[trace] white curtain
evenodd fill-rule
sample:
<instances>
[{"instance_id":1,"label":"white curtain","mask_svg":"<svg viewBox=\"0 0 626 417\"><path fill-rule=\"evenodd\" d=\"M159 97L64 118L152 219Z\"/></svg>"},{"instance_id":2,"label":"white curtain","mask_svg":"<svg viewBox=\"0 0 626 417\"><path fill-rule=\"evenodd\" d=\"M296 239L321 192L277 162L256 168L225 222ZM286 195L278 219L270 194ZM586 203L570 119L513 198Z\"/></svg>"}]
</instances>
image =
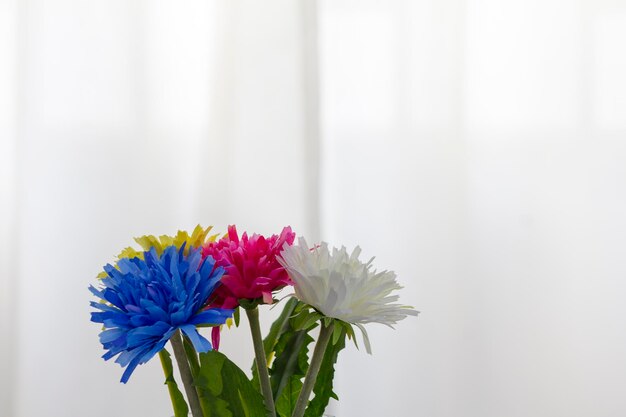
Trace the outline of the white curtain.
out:
<instances>
[{"instance_id":1,"label":"white curtain","mask_svg":"<svg viewBox=\"0 0 626 417\"><path fill-rule=\"evenodd\" d=\"M16 230L15 225L16 213L15 199L17 183L16 178L16 129L17 121L15 105L17 101L15 85L16 75L16 2L0 2L0 193L0 382L0 416L10 415L13 392L11 385L15 378L13 363L15 354L14 343L14 313L15 303L13 299L15 282L15 258L17 254L15 247Z\"/></svg>"},{"instance_id":2,"label":"white curtain","mask_svg":"<svg viewBox=\"0 0 626 417\"><path fill-rule=\"evenodd\" d=\"M29 0L2 4L3 31L11 36L2 38L2 126L2 354L2 387L1 416L168 416L171 409L158 360L141 367L126 386L119 383L121 367L98 358L103 352L97 341L98 326L89 322L88 287L98 270L122 248L133 243L131 237L147 233L169 233L212 223L221 231L234 222L241 229L275 234L289 224L299 233L317 237L316 202L311 200L310 168L318 165L310 158L304 93L302 5L291 1L254 2L162 1L65 1ZM245 328L224 337L224 348L246 370L251 364L249 337Z\"/></svg>"},{"instance_id":3,"label":"white curtain","mask_svg":"<svg viewBox=\"0 0 626 417\"><path fill-rule=\"evenodd\" d=\"M626 184L626 3L622 0L532 0L521 2L494 0L374 0L158 1L0 0L0 415L13 417L134 416L167 416L168 400L157 361L138 368L128 385L119 384L120 368L99 358L98 328L88 321L88 286L102 265L139 233L165 233L203 223L272 233L289 223L300 235L351 246L359 243L380 269L395 269L403 286L402 300L423 312L391 329L371 325L373 357L350 346L340 355L336 390L341 400L328 410L338 417L371 416L492 417L613 416L626 414L625 316ZM246 328L223 335L224 350L246 370L252 358Z\"/></svg>"},{"instance_id":4,"label":"white curtain","mask_svg":"<svg viewBox=\"0 0 626 417\"><path fill-rule=\"evenodd\" d=\"M373 328L374 357L348 353L342 357L339 385L341 416L610 416L626 414L626 398L619 392L626 382L625 348L626 240L626 63L623 45L626 35L626 1L533 0L521 2L496 0L402 1L391 2L330 0L321 2L321 91L324 236L334 241L359 242L386 267L395 268L405 287L405 299L423 311L418 320L403 322L394 334L383 328Z\"/></svg>"}]
</instances>

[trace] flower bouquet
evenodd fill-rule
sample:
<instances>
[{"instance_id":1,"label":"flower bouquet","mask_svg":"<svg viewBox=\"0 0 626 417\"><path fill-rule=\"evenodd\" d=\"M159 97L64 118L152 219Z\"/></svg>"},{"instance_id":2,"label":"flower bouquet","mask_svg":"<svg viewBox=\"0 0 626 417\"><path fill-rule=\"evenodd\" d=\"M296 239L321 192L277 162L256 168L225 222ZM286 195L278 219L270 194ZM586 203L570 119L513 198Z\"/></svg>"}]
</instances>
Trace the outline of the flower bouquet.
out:
<instances>
[{"instance_id":1,"label":"flower bouquet","mask_svg":"<svg viewBox=\"0 0 626 417\"><path fill-rule=\"evenodd\" d=\"M137 366L158 355L162 365L175 416L212 417L320 417L331 398L337 398L333 390L334 365L348 338L357 343L353 325L361 331L366 352L372 353L364 324L376 322L390 326L409 315L418 315L411 307L397 304L398 296L391 293L401 288L392 271L378 272L372 268L372 261L360 262L358 246L349 254L345 247L332 249L324 242L310 247L303 237L294 245L295 235L288 226L278 235L268 236L239 234L233 225L222 238L210 234L211 227L197 226L191 235L180 230L175 236L145 236L135 239L142 249L125 248L118 256L115 263L106 265L100 274L98 284L88 288L100 300L91 302L91 321L102 324L103 329L99 337L105 351L104 360L113 359L125 369L120 382L127 383ZM250 325L255 355L250 378L219 349L221 330L239 325L241 309L245 312ZM284 303L282 312L272 325L266 337L262 338L259 322L260 306L277 304L276 292L291 285L294 291ZM176 380L170 354L166 347L169 342L179 370L180 380ZM198 331L206 327L211 328L211 342ZM317 337L312 355L308 348L315 341ZM179 381L185 393L180 392Z\"/></svg>"}]
</instances>

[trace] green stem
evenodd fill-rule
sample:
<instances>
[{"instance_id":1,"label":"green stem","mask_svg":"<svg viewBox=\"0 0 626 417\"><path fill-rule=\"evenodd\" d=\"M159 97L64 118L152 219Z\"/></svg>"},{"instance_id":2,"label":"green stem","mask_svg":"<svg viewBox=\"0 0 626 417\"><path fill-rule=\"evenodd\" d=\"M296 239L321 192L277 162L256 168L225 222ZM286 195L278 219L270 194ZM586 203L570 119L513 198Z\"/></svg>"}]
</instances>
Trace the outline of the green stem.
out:
<instances>
[{"instance_id":1,"label":"green stem","mask_svg":"<svg viewBox=\"0 0 626 417\"><path fill-rule=\"evenodd\" d=\"M333 332L333 323L326 327L322 321L319 335L309 367L305 377L304 382L295 407L292 417L303 417L311 393L318 375L325 352Z\"/></svg>"},{"instance_id":2,"label":"green stem","mask_svg":"<svg viewBox=\"0 0 626 417\"><path fill-rule=\"evenodd\" d=\"M203 417L202 409L201 408L197 391L193 383L193 377L189 363L184 349L183 342L181 337L180 330L177 330L171 338L170 342L173 348L175 357L178 365L182 381L186 392L189 405L193 417Z\"/></svg>"},{"instance_id":3,"label":"green stem","mask_svg":"<svg viewBox=\"0 0 626 417\"><path fill-rule=\"evenodd\" d=\"M276 417L273 395L267 367L267 362L260 328L258 306L253 309L246 309L246 313L249 321L255 353L257 370L266 408L270 414L271 417Z\"/></svg>"},{"instance_id":4,"label":"green stem","mask_svg":"<svg viewBox=\"0 0 626 417\"><path fill-rule=\"evenodd\" d=\"M195 381L199 373L200 369L200 365L199 361L198 354L192 344L187 337L183 336L183 345L190 367L193 379ZM210 415L209 407L208 403L207 398L202 396L200 390L196 386L196 390L198 394L202 411L204 416Z\"/></svg>"}]
</instances>

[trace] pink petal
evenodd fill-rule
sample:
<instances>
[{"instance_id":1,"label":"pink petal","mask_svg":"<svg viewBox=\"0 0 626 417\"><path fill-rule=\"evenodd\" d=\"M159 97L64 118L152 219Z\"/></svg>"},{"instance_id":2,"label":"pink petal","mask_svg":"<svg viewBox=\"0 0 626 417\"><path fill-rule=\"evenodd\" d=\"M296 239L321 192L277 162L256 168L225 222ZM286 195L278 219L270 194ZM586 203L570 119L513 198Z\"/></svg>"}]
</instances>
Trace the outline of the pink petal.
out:
<instances>
[{"instance_id":1,"label":"pink petal","mask_svg":"<svg viewBox=\"0 0 626 417\"><path fill-rule=\"evenodd\" d=\"M217 351L219 350L220 338L220 327L222 326L216 326L212 328L211 337L212 339L213 349Z\"/></svg>"}]
</instances>

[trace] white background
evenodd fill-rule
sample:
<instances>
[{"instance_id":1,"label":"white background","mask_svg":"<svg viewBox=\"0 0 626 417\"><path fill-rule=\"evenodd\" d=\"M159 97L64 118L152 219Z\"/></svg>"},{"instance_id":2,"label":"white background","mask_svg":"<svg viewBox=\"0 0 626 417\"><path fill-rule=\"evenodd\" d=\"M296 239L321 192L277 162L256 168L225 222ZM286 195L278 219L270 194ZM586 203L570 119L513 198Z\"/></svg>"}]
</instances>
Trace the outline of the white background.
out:
<instances>
[{"instance_id":1,"label":"white background","mask_svg":"<svg viewBox=\"0 0 626 417\"><path fill-rule=\"evenodd\" d=\"M101 360L97 326L89 322L88 287L101 267L135 236L212 224L222 231L229 224L270 235L289 223L299 235L350 247L359 243L380 269L395 269L404 288L401 299L423 313L399 324L396 330L370 325L374 355L349 347L341 354L337 382L340 401L330 411L340 417L554 417L612 417L626 414L626 149L626 2L622 0L395 0L136 1L132 0L0 0L0 417L169 416L169 402L157 360L137 369L127 385L120 384L121 367ZM246 327L223 334L223 350L247 370L252 356Z\"/></svg>"}]
</instances>

